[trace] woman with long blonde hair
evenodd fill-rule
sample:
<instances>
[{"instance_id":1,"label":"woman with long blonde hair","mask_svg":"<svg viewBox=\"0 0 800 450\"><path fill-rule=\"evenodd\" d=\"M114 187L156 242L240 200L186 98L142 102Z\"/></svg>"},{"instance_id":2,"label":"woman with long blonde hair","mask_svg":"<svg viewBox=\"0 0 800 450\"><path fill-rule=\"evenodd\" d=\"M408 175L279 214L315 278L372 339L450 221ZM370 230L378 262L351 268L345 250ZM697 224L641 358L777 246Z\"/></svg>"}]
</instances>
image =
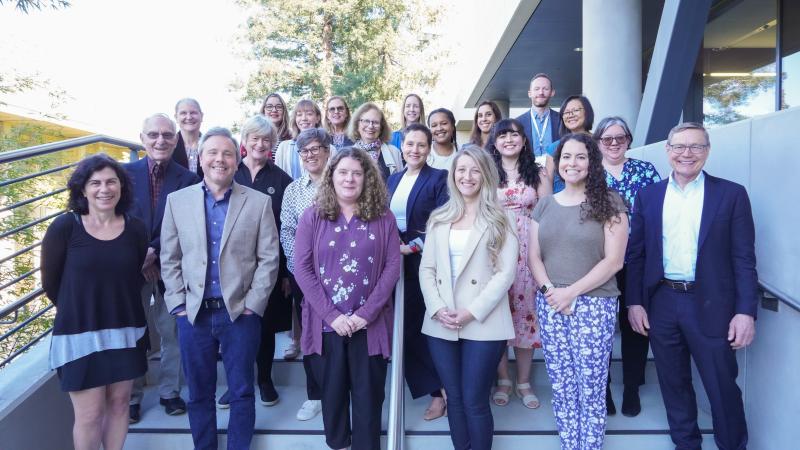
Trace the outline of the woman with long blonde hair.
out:
<instances>
[{"instance_id":1,"label":"woman with long blonde hair","mask_svg":"<svg viewBox=\"0 0 800 450\"><path fill-rule=\"evenodd\" d=\"M479 147L468 144L455 155L448 174L449 200L432 214L428 222L425 245L420 266L420 286L425 300L426 310L422 331L426 335L437 372L447 394L447 411L453 445L458 449L489 450L492 444L493 422L489 399L496 369L506 345L506 340L514 338L514 331L507 293L514 280L519 246L512 220L498 202L497 193L499 175L490 155Z\"/></svg>"}]
</instances>

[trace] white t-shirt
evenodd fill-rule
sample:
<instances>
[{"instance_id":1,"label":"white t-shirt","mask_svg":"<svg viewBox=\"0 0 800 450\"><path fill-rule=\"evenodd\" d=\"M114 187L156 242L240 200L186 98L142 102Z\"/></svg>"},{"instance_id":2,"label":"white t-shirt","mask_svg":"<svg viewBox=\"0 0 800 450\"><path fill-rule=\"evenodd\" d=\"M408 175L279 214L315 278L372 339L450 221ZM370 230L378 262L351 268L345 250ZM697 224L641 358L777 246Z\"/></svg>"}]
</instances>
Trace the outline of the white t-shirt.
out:
<instances>
[{"instance_id":1,"label":"white t-shirt","mask_svg":"<svg viewBox=\"0 0 800 450\"><path fill-rule=\"evenodd\" d=\"M400 232L405 232L407 229L407 208L408 198L413 187L418 177L419 173L412 175L405 174L401 179L392 197L390 204L390 209L395 216L398 228Z\"/></svg>"}]
</instances>

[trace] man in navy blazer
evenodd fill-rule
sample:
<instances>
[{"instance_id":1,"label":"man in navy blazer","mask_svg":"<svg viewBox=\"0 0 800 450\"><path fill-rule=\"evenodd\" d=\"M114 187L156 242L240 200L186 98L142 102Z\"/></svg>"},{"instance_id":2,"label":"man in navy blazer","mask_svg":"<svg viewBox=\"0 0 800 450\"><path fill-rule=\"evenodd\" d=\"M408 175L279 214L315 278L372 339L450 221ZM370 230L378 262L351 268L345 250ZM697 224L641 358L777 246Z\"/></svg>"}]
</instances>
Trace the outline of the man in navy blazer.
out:
<instances>
[{"instance_id":1,"label":"man in navy blazer","mask_svg":"<svg viewBox=\"0 0 800 450\"><path fill-rule=\"evenodd\" d=\"M738 372L735 350L748 346L755 336L754 322L757 308L757 279L754 246L754 227L749 198L743 186L707 174L702 170L710 150L708 134L701 124L682 123L671 130L666 147L673 171L668 179L642 189L637 196L633 210L628 251L626 298L629 320L634 330L650 338L673 442L679 450L700 450L702 438L697 423L697 407L692 383L690 358L694 360L710 401L715 439L718 448L725 450L745 449L748 437L741 392L736 383Z\"/></svg>"},{"instance_id":2,"label":"man in navy blazer","mask_svg":"<svg viewBox=\"0 0 800 450\"><path fill-rule=\"evenodd\" d=\"M528 111L516 118L523 126L526 137L530 143L540 165L544 166L545 148L551 143L559 139L560 113L548 107L555 93L550 77L543 73L537 73L531 80L528 93L532 106Z\"/></svg>"},{"instance_id":3,"label":"man in navy blazer","mask_svg":"<svg viewBox=\"0 0 800 450\"><path fill-rule=\"evenodd\" d=\"M142 299L149 323L159 332L161 354L159 378L159 391L160 401L168 415L183 414L187 408L180 396L180 355L175 318L168 313L163 298L164 287L160 280L160 265L158 259L160 248L160 235L167 194L199 182L198 176L171 160L177 141L176 124L165 114L156 114L145 119L140 137L147 153L146 158L124 165L133 183L134 200L130 214L144 222L148 230L149 245L142 272L146 282L142 292ZM130 402L130 422L139 422L144 376L135 381Z\"/></svg>"}]
</instances>

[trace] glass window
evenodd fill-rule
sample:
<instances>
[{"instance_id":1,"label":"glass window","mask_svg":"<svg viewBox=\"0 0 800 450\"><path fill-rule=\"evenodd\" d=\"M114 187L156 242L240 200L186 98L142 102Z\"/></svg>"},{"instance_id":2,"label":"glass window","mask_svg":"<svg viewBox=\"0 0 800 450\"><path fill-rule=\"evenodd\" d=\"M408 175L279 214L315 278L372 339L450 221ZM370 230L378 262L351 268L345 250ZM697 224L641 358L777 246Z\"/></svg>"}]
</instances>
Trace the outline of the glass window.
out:
<instances>
[{"instance_id":1,"label":"glass window","mask_svg":"<svg viewBox=\"0 0 800 450\"><path fill-rule=\"evenodd\" d=\"M781 46L782 68L783 79L782 80L782 90L781 109L800 105L800 2L789 0L782 0L781 23Z\"/></svg>"},{"instance_id":2,"label":"glass window","mask_svg":"<svg viewBox=\"0 0 800 450\"><path fill-rule=\"evenodd\" d=\"M722 2L720 8L712 8L704 34L703 48L700 53L698 68L702 73L703 119L705 126L712 127L737 121L775 111L775 89L776 85L775 58L777 19L776 0L744 0L739 2Z\"/></svg>"}]
</instances>

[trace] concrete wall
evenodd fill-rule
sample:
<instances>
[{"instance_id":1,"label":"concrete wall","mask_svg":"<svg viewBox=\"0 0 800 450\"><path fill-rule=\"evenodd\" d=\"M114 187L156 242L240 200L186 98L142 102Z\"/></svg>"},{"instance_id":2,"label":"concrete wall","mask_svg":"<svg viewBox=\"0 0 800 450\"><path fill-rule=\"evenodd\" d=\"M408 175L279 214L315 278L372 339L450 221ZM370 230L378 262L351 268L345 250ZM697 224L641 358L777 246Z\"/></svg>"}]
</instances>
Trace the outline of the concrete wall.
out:
<instances>
[{"instance_id":1,"label":"concrete wall","mask_svg":"<svg viewBox=\"0 0 800 450\"><path fill-rule=\"evenodd\" d=\"M711 152L706 167L708 173L740 183L747 188L751 201L756 230L756 253L759 279L776 291L778 295L800 307L800 279L797 275L800 264L800 240L797 236L800 222L800 211L797 190L800 166L800 153L796 149L793 131L800 122L800 106L756 118L735 123L710 130ZM796 448L800 439L800 389L796 382L800 367L800 309L794 309L788 303L780 302L776 311L759 308L755 343L737 355L740 366L739 383L743 390L750 435L750 447L756 449L781 449ZM629 156L648 160L654 163L663 177L668 176L670 172L663 141L630 151Z\"/></svg>"}]
</instances>

